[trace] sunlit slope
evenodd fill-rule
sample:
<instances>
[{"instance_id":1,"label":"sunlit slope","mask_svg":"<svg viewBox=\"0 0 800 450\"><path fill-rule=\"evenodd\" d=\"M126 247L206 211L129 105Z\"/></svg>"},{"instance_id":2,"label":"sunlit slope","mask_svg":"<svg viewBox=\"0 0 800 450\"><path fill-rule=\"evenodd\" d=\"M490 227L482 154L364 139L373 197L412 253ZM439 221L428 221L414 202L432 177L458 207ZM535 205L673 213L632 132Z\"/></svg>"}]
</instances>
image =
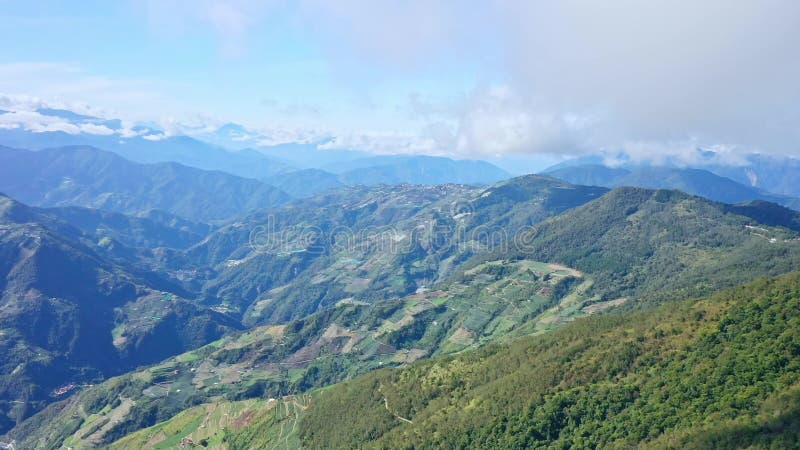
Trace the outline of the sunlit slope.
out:
<instances>
[{"instance_id":1,"label":"sunlit slope","mask_svg":"<svg viewBox=\"0 0 800 450\"><path fill-rule=\"evenodd\" d=\"M279 208L252 214L215 232L173 264L175 269L195 264L199 274L195 281L207 303L227 313L241 317L246 324L282 323L305 316L349 297L368 302L410 294L422 287L428 287L449 277L468 259L491 249L508 248L521 231L548 218L602 196L607 189L572 185L549 177L527 176L479 189L461 185L353 187L329 193Z\"/></svg>"},{"instance_id":2,"label":"sunlit slope","mask_svg":"<svg viewBox=\"0 0 800 450\"><path fill-rule=\"evenodd\" d=\"M11 433L11 437L28 446L46 448L80 442L84 445L106 443L144 427L153 425L199 403L227 399L282 397L338 382L379 368L404 365L433 355L453 353L509 339L518 334L552 329L575 318L599 311L604 305L586 306L593 300L583 295L591 280L570 268L529 261L495 261L473 268L461 279L435 289L372 304L348 300L327 311L285 325L259 327L174 358L148 369L120 377L90 388L32 418Z\"/></svg>"},{"instance_id":3,"label":"sunlit slope","mask_svg":"<svg viewBox=\"0 0 800 450\"><path fill-rule=\"evenodd\" d=\"M379 371L321 392L300 421L300 441L305 448L532 448L540 447L621 448L636 446L659 448L795 448L800 430L800 273L794 273L780 278L762 280L699 300L676 302L651 311L584 319L549 334L448 357L431 360L404 368ZM232 439L237 448L249 448L246 441Z\"/></svg>"},{"instance_id":4,"label":"sunlit slope","mask_svg":"<svg viewBox=\"0 0 800 450\"><path fill-rule=\"evenodd\" d=\"M140 273L137 269L108 258L94 242L95 236L87 235L66 223L0 195L0 352L3 356L0 366L0 429L4 432L43 407L80 387L203 345L239 328L239 324L231 319L197 305L184 297L181 290L163 280Z\"/></svg>"},{"instance_id":5,"label":"sunlit slope","mask_svg":"<svg viewBox=\"0 0 800 450\"><path fill-rule=\"evenodd\" d=\"M504 256L560 263L592 275L595 281L591 293L607 300L623 297L650 302L705 295L722 288L744 283L760 275L778 275L800 268L799 213L764 203L741 206L730 206L675 191L656 191L632 188L619 188L601 198L541 223L520 240L523 244Z\"/></svg>"}]
</instances>

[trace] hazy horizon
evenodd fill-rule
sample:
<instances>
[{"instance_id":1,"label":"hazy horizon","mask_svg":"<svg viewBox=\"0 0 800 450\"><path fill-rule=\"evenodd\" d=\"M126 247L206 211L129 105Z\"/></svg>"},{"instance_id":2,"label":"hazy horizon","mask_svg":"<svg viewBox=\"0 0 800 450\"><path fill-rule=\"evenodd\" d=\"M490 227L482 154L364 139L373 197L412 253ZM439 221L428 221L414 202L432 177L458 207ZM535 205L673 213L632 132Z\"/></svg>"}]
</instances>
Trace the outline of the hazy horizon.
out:
<instances>
[{"instance_id":1,"label":"hazy horizon","mask_svg":"<svg viewBox=\"0 0 800 450\"><path fill-rule=\"evenodd\" d=\"M42 105L112 118L131 124L151 124L168 135L203 135L230 123L241 124L256 144L323 143L322 148L364 151L377 154L421 154L494 161L519 173L541 169L562 159L588 154L624 155L657 162L670 158L692 164L699 149L711 149L728 163L746 152L799 156L800 52L794 42L800 40L800 5L790 1L744 2L638 2L622 0L601 4L580 0L556 3L511 1L471 2L436 1L388 2L299 0L295 1L136 0L123 2L0 2L4 42L13 43L0 50L0 110L23 111ZM0 126L58 129L59 125L31 113L5 114ZM96 127L81 129L80 133L108 133Z\"/></svg>"}]
</instances>

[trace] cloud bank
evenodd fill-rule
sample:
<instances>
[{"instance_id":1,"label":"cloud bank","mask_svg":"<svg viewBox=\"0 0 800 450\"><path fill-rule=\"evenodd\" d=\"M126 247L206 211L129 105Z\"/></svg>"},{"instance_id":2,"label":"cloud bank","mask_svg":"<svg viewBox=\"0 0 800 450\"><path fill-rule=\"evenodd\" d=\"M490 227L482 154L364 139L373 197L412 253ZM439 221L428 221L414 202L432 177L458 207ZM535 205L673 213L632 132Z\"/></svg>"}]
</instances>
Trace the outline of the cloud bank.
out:
<instances>
[{"instance_id":1,"label":"cloud bank","mask_svg":"<svg viewBox=\"0 0 800 450\"><path fill-rule=\"evenodd\" d=\"M135 0L149 23L161 33L184 33L199 27L210 30L218 38L220 51L229 56L241 56L261 27L269 27L272 20L290 23L317 46L332 71L346 77L355 72L370 74L352 83L368 97L371 89L382 89L382 80L399 74L409 79L442 76L455 68L475 70L475 85L454 98L439 98L440 92L409 93L406 120L402 126L385 125L385 129L315 130L278 130L265 123L261 142L282 142L294 136L331 136L326 145L380 152L411 152L473 156L544 154L561 156L601 152L614 156L622 151L634 158L691 160L701 147L732 157L747 152L800 155L800 2L789 0L607 0L488 0L480 3L451 0L340 0L257 1L253 0ZM134 102L138 99L159 102L146 83L89 76L73 66L42 67L33 63L0 66L0 90L13 91L14 82L35 86L35 73L57 71L69 82L57 85L57 91ZM313 116L322 121L317 107L300 98L284 115ZM254 93L254 98L267 98L269 93Z\"/></svg>"},{"instance_id":2,"label":"cloud bank","mask_svg":"<svg viewBox=\"0 0 800 450\"><path fill-rule=\"evenodd\" d=\"M800 151L800 11L800 3L789 0L706 0L701 2L685 0L618 0L599 2L591 0L533 1L482 2L480 6L444 1L411 2L398 14L392 6L372 14L386 5L368 1L312 2L339 20L326 23L325 28L342 42L348 42L357 56L373 64L406 64L415 55L426 58L432 64L459 49L474 48L471 58L499 61L509 82L477 89L459 111L453 112L451 134L439 133L442 144L477 153L573 153L603 150L637 153L684 154L686 147L724 147L728 149L796 154ZM497 44L497 48L470 47L477 39Z\"/></svg>"}]
</instances>

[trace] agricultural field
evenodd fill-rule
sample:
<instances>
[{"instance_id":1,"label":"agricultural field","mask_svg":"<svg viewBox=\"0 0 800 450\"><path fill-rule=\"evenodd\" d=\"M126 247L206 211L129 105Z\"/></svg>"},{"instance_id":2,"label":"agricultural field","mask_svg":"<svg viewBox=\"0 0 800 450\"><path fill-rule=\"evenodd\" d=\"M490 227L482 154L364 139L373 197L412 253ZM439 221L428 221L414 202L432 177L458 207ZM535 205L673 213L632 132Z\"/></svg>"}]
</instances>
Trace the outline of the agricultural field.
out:
<instances>
[{"instance_id":1,"label":"agricultural field","mask_svg":"<svg viewBox=\"0 0 800 450\"><path fill-rule=\"evenodd\" d=\"M195 433L194 442L204 439L215 442L212 436L197 431L203 414L211 414L204 403L226 401L232 405L241 400L283 398L342 381L379 368L403 366L430 356L455 353L523 335L548 330L592 312L585 308L596 300L585 295L592 281L576 270L552 264L523 260L519 261L491 261L476 266L449 283L400 298L370 304L351 298L328 310L288 324L257 327L169 359L160 364L117 379L115 390L125 394L109 397L108 403L93 402L88 408L82 398L93 398L108 388L104 384L85 390L72 398L73 406L62 411L62 415L72 414L80 424L65 436L64 445L79 448L81 443L107 444L131 432L166 421L152 434L162 446ZM153 304L167 300L150 299ZM155 418L149 411L159 411Z\"/></svg>"},{"instance_id":2,"label":"agricultural field","mask_svg":"<svg viewBox=\"0 0 800 450\"><path fill-rule=\"evenodd\" d=\"M128 303L117 309L117 324L112 331L113 343L117 348L124 348L129 341L143 334L154 327L171 313L173 309L173 303L178 299L172 294L164 292L152 291L132 302Z\"/></svg>"},{"instance_id":3,"label":"agricultural field","mask_svg":"<svg viewBox=\"0 0 800 450\"><path fill-rule=\"evenodd\" d=\"M274 448L296 448L299 444L296 433L298 419L311 401L311 395L299 395L280 398L256 399L230 402L224 401L191 408L177 415L170 420L132 434L107 447L111 450L167 449L200 447L212 450L228 448L224 441L227 435L246 429L257 418L269 417L273 423L272 427L259 430L266 441L275 443Z\"/></svg>"}]
</instances>

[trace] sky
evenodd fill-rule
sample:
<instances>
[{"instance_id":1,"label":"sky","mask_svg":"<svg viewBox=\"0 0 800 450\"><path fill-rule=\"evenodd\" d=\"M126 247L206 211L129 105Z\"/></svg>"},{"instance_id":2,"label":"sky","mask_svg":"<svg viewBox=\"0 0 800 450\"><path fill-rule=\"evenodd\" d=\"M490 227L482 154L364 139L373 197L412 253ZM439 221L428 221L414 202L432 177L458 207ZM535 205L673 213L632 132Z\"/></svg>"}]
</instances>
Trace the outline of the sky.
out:
<instances>
[{"instance_id":1,"label":"sky","mask_svg":"<svg viewBox=\"0 0 800 450\"><path fill-rule=\"evenodd\" d=\"M640 159L693 158L698 148L712 149L724 156L752 152L800 155L800 2L793 0L605 0L483 0L337 0L218 0L24 1L0 0L0 93L94 111L98 114L170 126L216 127L228 122L240 123L277 142L325 140L326 146L384 153L424 153L469 158L538 157L550 160L589 153L624 154Z\"/></svg>"}]
</instances>

